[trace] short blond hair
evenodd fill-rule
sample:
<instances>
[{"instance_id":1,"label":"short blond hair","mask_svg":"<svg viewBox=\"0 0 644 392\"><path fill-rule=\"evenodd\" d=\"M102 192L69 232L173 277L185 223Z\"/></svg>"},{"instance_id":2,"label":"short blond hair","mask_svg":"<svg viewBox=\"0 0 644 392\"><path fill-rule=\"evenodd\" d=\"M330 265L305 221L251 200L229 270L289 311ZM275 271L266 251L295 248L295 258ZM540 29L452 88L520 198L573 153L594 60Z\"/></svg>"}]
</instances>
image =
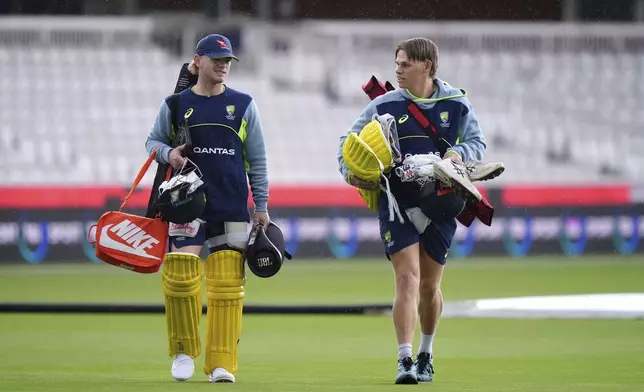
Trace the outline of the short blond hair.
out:
<instances>
[{"instance_id":1,"label":"short blond hair","mask_svg":"<svg viewBox=\"0 0 644 392\"><path fill-rule=\"evenodd\" d=\"M430 78L434 78L437 72L439 56L438 46L430 39L421 37L407 39L401 42L396 46L395 56L397 56L400 50L404 50L410 60L415 61L431 61Z\"/></svg>"},{"instance_id":2,"label":"short blond hair","mask_svg":"<svg viewBox=\"0 0 644 392\"><path fill-rule=\"evenodd\" d=\"M196 75L200 74L199 73L198 67L196 65L193 58L193 60L189 63L188 68L188 70L191 74Z\"/></svg>"}]
</instances>

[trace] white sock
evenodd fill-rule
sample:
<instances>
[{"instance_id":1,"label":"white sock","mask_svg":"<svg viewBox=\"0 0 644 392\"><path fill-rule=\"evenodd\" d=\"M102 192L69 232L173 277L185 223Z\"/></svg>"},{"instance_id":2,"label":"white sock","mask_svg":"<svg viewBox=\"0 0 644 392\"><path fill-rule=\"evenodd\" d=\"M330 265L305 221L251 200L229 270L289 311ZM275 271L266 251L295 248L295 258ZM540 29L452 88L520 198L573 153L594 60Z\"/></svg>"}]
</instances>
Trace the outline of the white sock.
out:
<instances>
[{"instance_id":1,"label":"white sock","mask_svg":"<svg viewBox=\"0 0 644 392\"><path fill-rule=\"evenodd\" d=\"M418 353L425 352L431 354L432 354L432 350L434 335L429 335L421 334L421 340L420 345L418 351Z\"/></svg>"},{"instance_id":2,"label":"white sock","mask_svg":"<svg viewBox=\"0 0 644 392\"><path fill-rule=\"evenodd\" d=\"M411 357L412 355L412 344L410 343L408 344L400 344L398 347L398 355L399 359L402 359L406 357Z\"/></svg>"}]
</instances>

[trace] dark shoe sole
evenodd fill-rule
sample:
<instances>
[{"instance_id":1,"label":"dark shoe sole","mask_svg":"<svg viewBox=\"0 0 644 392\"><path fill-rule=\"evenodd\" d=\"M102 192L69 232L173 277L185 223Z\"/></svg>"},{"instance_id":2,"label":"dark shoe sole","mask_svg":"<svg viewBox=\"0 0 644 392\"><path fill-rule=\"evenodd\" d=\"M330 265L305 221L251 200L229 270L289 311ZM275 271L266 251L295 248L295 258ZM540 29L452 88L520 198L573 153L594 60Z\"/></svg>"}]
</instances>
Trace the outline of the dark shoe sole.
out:
<instances>
[{"instance_id":1,"label":"dark shoe sole","mask_svg":"<svg viewBox=\"0 0 644 392\"><path fill-rule=\"evenodd\" d=\"M505 167L502 167L494 171L488 175L474 181L487 181L495 178L500 176L505 170Z\"/></svg>"},{"instance_id":2,"label":"dark shoe sole","mask_svg":"<svg viewBox=\"0 0 644 392\"><path fill-rule=\"evenodd\" d=\"M414 384L418 384L418 381L415 376L409 374L397 380L396 379L395 384L408 384L406 385Z\"/></svg>"},{"instance_id":3,"label":"dark shoe sole","mask_svg":"<svg viewBox=\"0 0 644 392\"><path fill-rule=\"evenodd\" d=\"M476 204L480 202L478 198L459 183L453 180L452 184L451 188L452 188L455 194L465 199L467 203L472 204Z\"/></svg>"}]
</instances>

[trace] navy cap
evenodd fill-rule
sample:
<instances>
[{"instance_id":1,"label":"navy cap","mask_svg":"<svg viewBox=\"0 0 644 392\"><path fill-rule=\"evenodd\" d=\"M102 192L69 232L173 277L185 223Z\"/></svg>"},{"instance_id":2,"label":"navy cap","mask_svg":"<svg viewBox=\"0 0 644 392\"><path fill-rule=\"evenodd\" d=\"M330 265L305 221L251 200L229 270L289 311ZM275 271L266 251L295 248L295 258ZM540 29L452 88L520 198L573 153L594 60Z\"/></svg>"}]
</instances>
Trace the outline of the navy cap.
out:
<instances>
[{"instance_id":1,"label":"navy cap","mask_svg":"<svg viewBox=\"0 0 644 392\"><path fill-rule=\"evenodd\" d=\"M237 57L233 54L231 42L227 37L219 34L212 34L203 38L197 43L196 54L200 56L206 56L212 58L232 58L239 61Z\"/></svg>"}]
</instances>

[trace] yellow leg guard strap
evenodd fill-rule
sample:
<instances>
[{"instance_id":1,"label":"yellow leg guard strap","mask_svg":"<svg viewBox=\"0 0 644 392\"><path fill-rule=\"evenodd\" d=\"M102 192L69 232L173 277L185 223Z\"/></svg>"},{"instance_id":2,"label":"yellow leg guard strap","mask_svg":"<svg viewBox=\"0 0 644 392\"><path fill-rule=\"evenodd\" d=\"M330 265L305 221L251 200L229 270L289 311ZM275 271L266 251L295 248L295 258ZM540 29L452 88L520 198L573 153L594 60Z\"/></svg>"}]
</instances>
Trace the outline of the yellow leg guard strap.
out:
<instances>
[{"instance_id":1,"label":"yellow leg guard strap","mask_svg":"<svg viewBox=\"0 0 644 392\"><path fill-rule=\"evenodd\" d=\"M235 375L238 369L238 361L237 348L242 326L242 314L245 280L242 254L237 251L230 250L216 251L207 257L205 267L207 299L206 359L204 371L208 375L216 368L221 367Z\"/></svg>"},{"instance_id":2,"label":"yellow leg guard strap","mask_svg":"<svg viewBox=\"0 0 644 392\"><path fill-rule=\"evenodd\" d=\"M164 259L162 274L162 279L165 298L165 305L169 350L169 355L185 354L195 358L199 356L201 347L199 325L202 312L201 287L201 282L203 274L203 267L201 259L196 255L185 253L167 253Z\"/></svg>"}]
</instances>

